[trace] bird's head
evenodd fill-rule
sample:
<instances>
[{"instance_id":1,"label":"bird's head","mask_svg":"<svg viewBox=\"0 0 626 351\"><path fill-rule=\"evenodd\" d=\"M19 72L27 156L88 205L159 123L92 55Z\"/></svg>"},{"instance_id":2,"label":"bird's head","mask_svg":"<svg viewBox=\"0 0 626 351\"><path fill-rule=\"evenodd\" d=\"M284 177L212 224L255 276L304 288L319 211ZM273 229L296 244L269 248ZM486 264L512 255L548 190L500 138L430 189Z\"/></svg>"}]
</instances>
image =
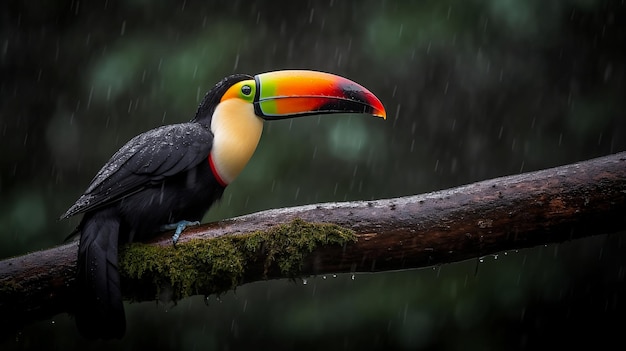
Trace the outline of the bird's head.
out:
<instances>
[{"instance_id":1,"label":"bird's head","mask_svg":"<svg viewBox=\"0 0 626 351\"><path fill-rule=\"evenodd\" d=\"M224 185L230 183L241 171L252 155L258 143L262 129L263 120L277 120L312 115L346 113L361 113L386 118L386 112L380 100L366 88L348 79L336 75L314 71L296 70L286 70L259 74L255 76L243 75L233 75L224 79L208 92L198 109L194 121L209 126L214 135L212 154L217 170L222 176Z\"/></svg>"}]
</instances>

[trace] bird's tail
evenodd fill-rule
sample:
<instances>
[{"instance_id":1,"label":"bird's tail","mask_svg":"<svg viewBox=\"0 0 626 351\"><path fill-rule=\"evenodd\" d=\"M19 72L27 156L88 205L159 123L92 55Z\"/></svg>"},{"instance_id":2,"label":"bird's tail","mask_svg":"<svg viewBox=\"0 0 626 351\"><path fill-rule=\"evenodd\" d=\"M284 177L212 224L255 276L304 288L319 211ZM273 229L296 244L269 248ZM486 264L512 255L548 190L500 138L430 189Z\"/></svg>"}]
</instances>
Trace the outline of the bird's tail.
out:
<instances>
[{"instance_id":1,"label":"bird's tail","mask_svg":"<svg viewBox=\"0 0 626 351\"><path fill-rule=\"evenodd\" d=\"M78 288L77 305L75 316L78 330L85 337L91 339L103 339L122 338L125 332L126 325L120 286L120 278L118 270L118 239L120 223L118 219L104 211L86 214L80 226L80 238L78 254L78 270L77 283Z\"/></svg>"}]
</instances>

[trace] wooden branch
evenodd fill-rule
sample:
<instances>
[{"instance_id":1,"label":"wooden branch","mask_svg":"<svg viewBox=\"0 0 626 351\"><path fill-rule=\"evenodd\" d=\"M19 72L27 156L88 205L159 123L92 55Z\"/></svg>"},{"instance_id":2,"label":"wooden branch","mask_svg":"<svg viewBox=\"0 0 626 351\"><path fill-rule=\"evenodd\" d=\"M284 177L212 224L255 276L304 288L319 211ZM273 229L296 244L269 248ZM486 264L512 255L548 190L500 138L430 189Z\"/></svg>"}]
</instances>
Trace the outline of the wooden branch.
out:
<instances>
[{"instance_id":1,"label":"wooden branch","mask_svg":"<svg viewBox=\"0 0 626 351\"><path fill-rule=\"evenodd\" d=\"M320 204L266 211L186 229L179 243L213 240L219 237L234 237L301 219L307 222L332 223L354 230L357 241L340 246L334 245L316 246L300 263L300 269L289 274L299 276L345 272L368 272L414 268L457 261L504 251L626 229L626 152L583 162L535 172L499 178L427 194L384 200ZM7 325L18 326L23 323L70 310L72 305L77 244L71 244L0 261L0 313L3 330ZM277 266L268 266L266 249L255 249L242 264L243 270L234 284L286 276ZM157 280L154 272L139 285L135 278L123 275L122 285L133 289L124 288L124 296L135 299L155 299L157 288L153 282ZM171 249L170 233L165 233L149 243L149 247ZM132 291L136 287L143 291Z\"/></svg>"}]
</instances>

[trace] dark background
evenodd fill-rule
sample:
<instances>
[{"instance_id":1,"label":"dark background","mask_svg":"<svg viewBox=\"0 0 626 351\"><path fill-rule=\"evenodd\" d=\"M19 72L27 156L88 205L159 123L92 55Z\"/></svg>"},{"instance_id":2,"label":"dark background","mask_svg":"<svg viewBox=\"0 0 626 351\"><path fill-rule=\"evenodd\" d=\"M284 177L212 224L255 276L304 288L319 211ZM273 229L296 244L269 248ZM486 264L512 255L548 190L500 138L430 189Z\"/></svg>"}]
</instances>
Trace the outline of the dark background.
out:
<instances>
[{"instance_id":1,"label":"dark background","mask_svg":"<svg viewBox=\"0 0 626 351\"><path fill-rule=\"evenodd\" d=\"M136 1L3 1L0 7L0 259L60 244L80 219L56 221L84 190L102 164L131 137L156 126L190 120L202 95L222 77L237 72L251 74L289 68L314 69L343 75L365 85L381 99L388 110L388 121L357 115L318 117L268 123L254 158L204 220L214 220L271 208L321 202L386 198L427 192L500 176L552 167L626 150L626 6L623 1L566 0L366 1L184 1L150 2ZM72 318L64 314L28 327L10 339L0 341L0 349L199 349L354 350L389 349L469 350L601 347L614 341L623 346L626 290L624 234L613 234L500 254L454 264L400 272L312 277L304 281L269 281L245 285L220 297L194 297L174 303L127 303L128 333L123 341L89 343L78 336Z\"/></svg>"}]
</instances>

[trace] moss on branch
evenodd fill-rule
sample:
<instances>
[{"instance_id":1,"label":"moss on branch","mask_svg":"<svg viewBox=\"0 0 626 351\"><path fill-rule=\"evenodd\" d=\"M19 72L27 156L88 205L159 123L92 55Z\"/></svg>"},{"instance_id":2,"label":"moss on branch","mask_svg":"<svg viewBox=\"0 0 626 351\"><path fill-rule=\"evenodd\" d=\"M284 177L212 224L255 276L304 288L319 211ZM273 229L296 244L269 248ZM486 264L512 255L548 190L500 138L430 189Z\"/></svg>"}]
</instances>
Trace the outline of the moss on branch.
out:
<instances>
[{"instance_id":1,"label":"moss on branch","mask_svg":"<svg viewBox=\"0 0 626 351\"><path fill-rule=\"evenodd\" d=\"M342 245L356 241L356 234L351 230L334 224L318 223L308 223L298 218L289 223L273 227L266 231L258 231L246 234L206 239L195 239L173 246L162 246L137 243L130 244L120 249L119 264L121 276L149 284L155 284L161 289L167 287L172 289L172 298L177 299L192 295L218 293L234 288L241 283L249 264L262 260L265 278L269 271L277 268L282 275L292 277L299 275L304 258L320 245Z\"/></svg>"}]
</instances>

